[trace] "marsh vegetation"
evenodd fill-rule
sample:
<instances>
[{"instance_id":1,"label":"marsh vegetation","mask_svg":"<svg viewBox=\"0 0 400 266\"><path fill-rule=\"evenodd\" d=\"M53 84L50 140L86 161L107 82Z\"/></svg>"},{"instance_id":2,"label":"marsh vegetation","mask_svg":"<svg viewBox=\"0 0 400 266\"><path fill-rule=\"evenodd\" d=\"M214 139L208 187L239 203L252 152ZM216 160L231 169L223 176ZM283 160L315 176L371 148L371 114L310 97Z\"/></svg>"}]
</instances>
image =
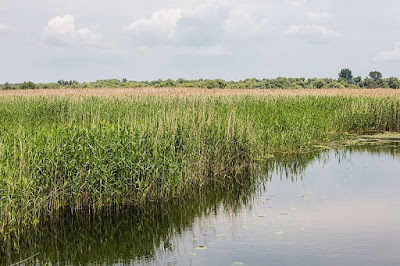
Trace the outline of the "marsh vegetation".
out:
<instances>
[{"instance_id":1,"label":"marsh vegetation","mask_svg":"<svg viewBox=\"0 0 400 266\"><path fill-rule=\"evenodd\" d=\"M183 200L179 198L173 198L166 202L149 203L144 207L121 206L89 212L85 209L72 212L68 210L56 212L43 217L36 227L26 232L19 242L17 251L6 246L1 248L0 264L9 264L25 260L34 265L52 264L71 265L83 264L162 265L174 262L179 265L193 264L198 265L226 265L261 264L266 260L279 264L284 263L309 265L311 260L316 266L324 263L345 264L353 260L371 260L390 263L397 260L398 231L394 230L398 224L398 206L390 203L400 198L397 192L400 185L398 178L399 142L379 142L374 144L360 143L356 145L278 158L260 163L250 171L245 171L235 179L213 182L209 180L208 185L185 196ZM380 249L375 246L378 241L383 241Z\"/></svg>"},{"instance_id":2,"label":"marsh vegetation","mask_svg":"<svg viewBox=\"0 0 400 266\"><path fill-rule=\"evenodd\" d=\"M0 99L0 233L2 242L17 246L24 231L39 224L41 218L61 211L72 211L87 210L93 212L125 206L143 206L147 204L164 202L200 191L211 183L222 183L232 180L240 181L244 173L255 164L272 158L304 153L326 148L329 143L349 138L353 134L359 134L367 132L400 131L400 98L339 97L327 97L304 96L300 97L199 97L192 97L140 97L106 98L91 97L75 98L41 97L27 98L21 97Z\"/></svg>"}]
</instances>

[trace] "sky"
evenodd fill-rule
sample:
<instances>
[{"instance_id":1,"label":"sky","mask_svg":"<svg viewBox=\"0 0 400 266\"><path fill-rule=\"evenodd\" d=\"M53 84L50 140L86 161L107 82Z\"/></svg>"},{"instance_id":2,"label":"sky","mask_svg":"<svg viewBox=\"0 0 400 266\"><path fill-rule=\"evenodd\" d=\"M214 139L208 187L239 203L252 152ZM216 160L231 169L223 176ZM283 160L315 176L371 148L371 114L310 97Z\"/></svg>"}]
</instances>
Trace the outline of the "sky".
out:
<instances>
[{"instance_id":1,"label":"sky","mask_svg":"<svg viewBox=\"0 0 400 266\"><path fill-rule=\"evenodd\" d=\"M55 82L59 79L85 81L113 78L135 80L177 79L220 78L228 80L238 80L246 78L303 77L327 77L336 78L341 68L350 68L355 76L365 77L373 70L381 71L385 77L400 76L400 0L373 1L369 0L151 0L144 1L130 0L0 0L0 83L29 81L38 82Z\"/></svg>"}]
</instances>

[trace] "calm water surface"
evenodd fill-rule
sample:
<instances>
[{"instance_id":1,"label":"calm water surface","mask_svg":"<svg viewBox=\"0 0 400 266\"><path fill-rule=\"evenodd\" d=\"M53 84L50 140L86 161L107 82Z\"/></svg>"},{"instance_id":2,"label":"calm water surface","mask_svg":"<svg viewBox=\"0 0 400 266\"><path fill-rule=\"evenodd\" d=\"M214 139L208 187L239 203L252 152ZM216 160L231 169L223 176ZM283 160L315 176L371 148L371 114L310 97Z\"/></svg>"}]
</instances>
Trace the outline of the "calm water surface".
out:
<instances>
[{"instance_id":1,"label":"calm water surface","mask_svg":"<svg viewBox=\"0 0 400 266\"><path fill-rule=\"evenodd\" d=\"M400 265L400 161L399 144L385 147L367 147L337 150L280 163L276 163L260 168L261 174L250 184L229 192L216 192L201 200L192 200L183 204L172 204L167 207L150 209L146 212L126 210L117 213L92 217L78 216L67 216L56 223L47 224L40 234L32 242L28 241L19 254L8 258L14 261L37 254L32 263L41 264L48 262L64 265L110 264L121 265L329 265Z\"/></svg>"}]
</instances>

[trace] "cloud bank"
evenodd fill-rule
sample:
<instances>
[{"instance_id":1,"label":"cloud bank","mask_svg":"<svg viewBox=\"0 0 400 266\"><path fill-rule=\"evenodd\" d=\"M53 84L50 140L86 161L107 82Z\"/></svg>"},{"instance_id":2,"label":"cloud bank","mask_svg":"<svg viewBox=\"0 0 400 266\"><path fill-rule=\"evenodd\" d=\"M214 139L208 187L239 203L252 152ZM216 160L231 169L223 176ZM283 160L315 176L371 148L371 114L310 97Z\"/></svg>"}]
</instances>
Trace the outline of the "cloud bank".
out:
<instances>
[{"instance_id":1,"label":"cloud bank","mask_svg":"<svg viewBox=\"0 0 400 266\"><path fill-rule=\"evenodd\" d=\"M146 18L142 17L123 27L123 31L131 35L137 41L148 43L150 44L154 42L160 42L162 43L174 40L176 36L178 28L178 23L183 17L181 9L177 8L172 8L170 9L162 9L157 11L152 14L150 18Z\"/></svg>"},{"instance_id":2,"label":"cloud bank","mask_svg":"<svg viewBox=\"0 0 400 266\"><path fill-rule=\"evenodd\" d=\"M55 17L49 21L47 25L43 31L43 37L45 41L49 44L59 46L91 46L95 44L102 39L101 35L95 32L91 29L86 27L84 28L75 28L75 18L71 15L67 14L67 15Z\"/></svg>"}]
</instances>

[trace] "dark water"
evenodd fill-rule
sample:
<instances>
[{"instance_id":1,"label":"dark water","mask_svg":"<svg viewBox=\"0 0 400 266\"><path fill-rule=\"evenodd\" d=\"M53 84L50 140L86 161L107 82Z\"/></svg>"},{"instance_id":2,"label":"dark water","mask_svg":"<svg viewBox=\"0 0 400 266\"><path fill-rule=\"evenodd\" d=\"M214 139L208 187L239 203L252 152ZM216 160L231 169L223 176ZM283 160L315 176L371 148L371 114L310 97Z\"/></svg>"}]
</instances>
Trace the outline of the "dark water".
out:
<instances>
[{"instance_id":1,"label":"dark water","mask_svg":"<svg viewBox=\"0 0 400 266\"><path fill-rule=\"evenodd\" d=\"M35 236L21 241L22 245L19 254L12 254L0 261L6 264L36 255L27 264L86 265L90 264L113 265L324 265L400 265L400 156L398 143L382 147L378 146L355 147L294 158L261 166L257 174L246 183L211 189L208 194L199 194L180 202L161 206L150 206L145 210L126 209L107 213L66 215L56 221L45 223Z\"/></svg>"}]
</instances>

